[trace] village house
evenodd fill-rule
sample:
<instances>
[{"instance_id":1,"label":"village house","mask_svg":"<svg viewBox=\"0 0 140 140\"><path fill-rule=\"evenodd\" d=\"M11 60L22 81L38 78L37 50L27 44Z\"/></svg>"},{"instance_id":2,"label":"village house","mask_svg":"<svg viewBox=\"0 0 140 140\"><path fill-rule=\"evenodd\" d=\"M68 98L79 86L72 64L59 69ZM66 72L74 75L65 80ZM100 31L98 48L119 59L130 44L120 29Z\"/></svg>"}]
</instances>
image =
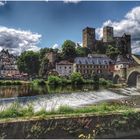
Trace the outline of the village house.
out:
<instances>
[{"instance_id":1,"label":"village house","mask_svg":"<svg viewBox=\"0 0 140 140\"><path fill-rule=\"evenodd\" d=\"M4 48L0 53L0 77L6 79L6 78L10 79L17 78L17 79L27 77L27 74L25 73L20 73L18 69L18 67L16 63L17 59L17 57L9 53L8 50L4 50Z\"/></svg>"},{"instance_id":2,"label":"village house","mask_svg":"<svg viewBox=\"0 0 140 140\"><path fill-rule=\"evenodd\" d=\"M95 54L93 55L88 55L88 57L76 57L74 61L74 66L73 71L75 72L79 72L85 77L90 77L94 74L96 74L100 76L101 77L108 78L112 73L114 69L113 61L105 55L101 55Z\"/></svg>"},{"instance_id":3,"label":"village house","mask_svg":"<svg viewBox=\"0 0 140 140\"><path fill-rule=\"evenodd\" d=\"M63 61L58 62L60 63L56 63L56 70L60 76L70 76L72 74L73 70L73 63L69 62L70 61L63 60Z\"/></svg>"}]
</instances>

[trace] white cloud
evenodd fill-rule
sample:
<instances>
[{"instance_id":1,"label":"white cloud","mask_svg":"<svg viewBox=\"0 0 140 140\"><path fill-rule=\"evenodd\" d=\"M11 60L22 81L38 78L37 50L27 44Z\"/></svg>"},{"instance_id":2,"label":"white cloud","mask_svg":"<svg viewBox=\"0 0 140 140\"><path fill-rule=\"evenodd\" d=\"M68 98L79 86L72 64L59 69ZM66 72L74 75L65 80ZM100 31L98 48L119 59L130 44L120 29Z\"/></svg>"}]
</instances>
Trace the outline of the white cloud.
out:
<instances>
[{"instance_id":1,"label":"white cloud","mask_svg":"<svg viewBox=\"0 0 140 140\"><path fill-rule=\"evenodd\" d=\"M63 0L65 4L66 3L75 3L75 4L80 2L82 0Z\"/></svg>"},{"instance_id":2,"label":"white cloud","mask_svg":"<svg viewBox=\"0 0 140 140\"><path fill-rule=\"evenodd\" d=\"M54 44L51 48L56 49L58 48L59 50L60 46L58 44Z\"/></svg>"},{"instance_id":3,"label":"white cloud","mask_svg":"<svg viewBox=\"0 0 140 140\"><path fill-rule=\"evenodd\" d=\"M0 6L4 6L6 3L6 1L2 1L0 0Z\"/></svg>"},{"instance_id":4,"label":"white cloud","mask_svg":"<svg viewBox=\"0 0 140 140\"><path fill-rule=\"evenodd\" d=\"M127 13L126 14L122 20L118 21L113 21L109 20L104 22L102 27L97 29L97 31L96 31L100 39L102 36L102 28L105 26L110 26L114 27L114 35L117 36L122 36L124 32L125 33L131 34L132 38L132 52L135 53L140 53L140 6L133 8L132 10Z\"/></svg>"},{"instance_id":5,"label":"white cloud","mask_svg":"<svg viewBox=\"0 0 140 140\"><path fill-rule=\"evenodd\" d=\"M18 29L18 30L16 29L4 27L0 27L0 49L8 49L11 53L19 55L22 52L26 50L26 51L29 50L38 51L40 49L37 45L37 43L39 43L41 36L40 34L29 32L31 31L26 31Z\"/></svg>"}]
</instances>

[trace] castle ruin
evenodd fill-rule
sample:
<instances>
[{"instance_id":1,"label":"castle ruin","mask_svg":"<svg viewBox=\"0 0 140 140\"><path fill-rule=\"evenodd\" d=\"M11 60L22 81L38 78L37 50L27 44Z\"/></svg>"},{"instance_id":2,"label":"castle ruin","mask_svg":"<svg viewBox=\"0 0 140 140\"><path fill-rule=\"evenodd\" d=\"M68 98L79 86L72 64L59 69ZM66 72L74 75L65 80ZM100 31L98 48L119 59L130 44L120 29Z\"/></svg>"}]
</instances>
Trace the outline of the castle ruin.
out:
<instances>
[{"instance_id":1,"label":"castle ruin","mask_svg":"<svg viewBox=\"0 0 140 140\"><path fill-rule=\"evenodd\" d=\"M107 26L103 28L103 38L100 40L98 40L94 37L96 36L95 32L95 28L85 27L87 28L83 29L83 47L87 47L88 48L92 51L97 52L98 48L100 47L104 47L110 45L112 45L114 47L118 47L119 50L122 55L131 55L131 35L127 34L124 33L123 36L119 37L114 36L113 27L111 27Z\"/></svg>"}]
</instances>

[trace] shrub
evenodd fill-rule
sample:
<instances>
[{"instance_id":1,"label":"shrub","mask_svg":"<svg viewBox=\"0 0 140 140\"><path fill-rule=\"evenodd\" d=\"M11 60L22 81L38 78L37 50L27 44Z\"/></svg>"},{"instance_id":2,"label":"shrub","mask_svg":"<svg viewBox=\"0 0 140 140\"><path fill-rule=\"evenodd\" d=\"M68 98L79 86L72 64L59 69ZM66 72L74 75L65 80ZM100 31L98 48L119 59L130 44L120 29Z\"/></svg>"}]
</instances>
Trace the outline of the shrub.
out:
<instances>
[{"instance_id":1,"label":"shrub","mask_svg":"<svg viewBox=\"0 0 140 140\"><path fill-rule=\"evenodd\" d=\"M103 78L100 78L99 83L104 86L108 85L108 81Z\"/></svg>"},{"instance_id":2,"label":"shrub","mask_svg":"<svg viewBox=\"0 0 140 140\"><path fill-rule=\"evenodd\" d=\"M46 82L43 80L39 80L38 83L38 85L42 86L46 85Z\"/></svg>"},{"instance_id":3,"label":"shrub","mask_svg":"<svg viewBox=\"0 0 140 140\"><path fill-rule=\"evenodd\" d=\"M71 80L66 79L65 77L61 77L61 84L64 85L71 84Z\"/></svg>"},{"instance_id":4,"label":"shrub","mask_svg":"<svg viewBox=\"0 0 140 140\"><path fill-rule=\"evenodd\" d=\"M99 85L106 86L112 86L112 82L108 80L103 79L105 78L100 78L99 83L101 84Z\"/></svg>"},{"instance_id":5,"label":"shrub","mask_svg":"<svg viewBox=\"0 0 140 140\"><path fill-rule=\"evenodd\" d=\"M48 84L51 85L58 85L62 84L62 82L61 78L60 78L57 76L50 75L48 78Z\"/></svg>"},{"instance_id":6,"label":"shrub","mask_svg":"<svg viewBox=\"0 0 140 140\"><path fill-rule=\"evenodd\" d=\"M82 73L77 72L73 72L75 73L72 73L70 78L71 78L72 85L73 84L77 84L75 85L82 84L83 84L84 80L81 74Z\"/></svg>"}]
</instances>

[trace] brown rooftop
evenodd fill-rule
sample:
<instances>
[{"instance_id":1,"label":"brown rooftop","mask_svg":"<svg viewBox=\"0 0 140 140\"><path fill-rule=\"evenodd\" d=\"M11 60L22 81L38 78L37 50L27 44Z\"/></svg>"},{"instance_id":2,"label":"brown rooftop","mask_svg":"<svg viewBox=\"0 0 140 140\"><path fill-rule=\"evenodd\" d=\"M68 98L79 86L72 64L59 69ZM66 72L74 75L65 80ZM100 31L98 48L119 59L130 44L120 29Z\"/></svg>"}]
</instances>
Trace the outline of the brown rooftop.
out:
<instances>
[{"instance_id":1,"label":"brown rooftop","mask_svg":"<svg viewBox=\"0 0 140 140\"><path fill-rule=\"evenodd\" d=\"M62 62L61 60L58 64L57 62L57 65L70 65L74 64L68 61L64 60Z\"/></svg>"}]
</instances>

